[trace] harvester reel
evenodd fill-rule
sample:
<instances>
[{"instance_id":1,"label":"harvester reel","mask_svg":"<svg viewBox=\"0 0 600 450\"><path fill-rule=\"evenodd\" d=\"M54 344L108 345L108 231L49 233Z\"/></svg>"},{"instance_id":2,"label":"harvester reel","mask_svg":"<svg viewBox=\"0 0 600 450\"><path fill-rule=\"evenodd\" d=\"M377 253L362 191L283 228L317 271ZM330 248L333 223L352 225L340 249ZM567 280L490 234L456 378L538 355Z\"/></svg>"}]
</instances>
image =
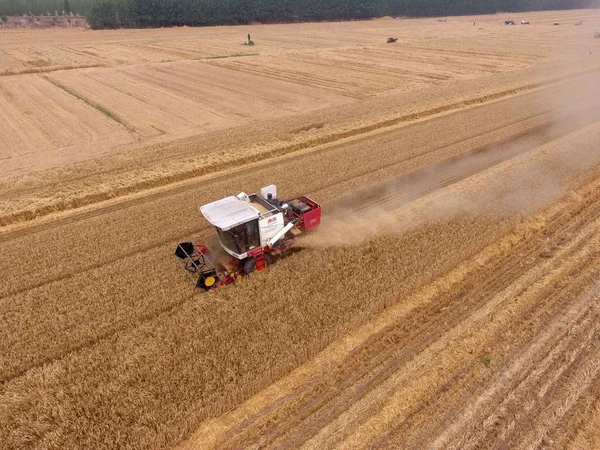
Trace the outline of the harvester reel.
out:
<instances>
[{"instance_id":1,"label":"harvester reel","mask_svg":"<svg viewBox=\"0 0 600 450\"><path fill-rule=\"evenodd\" d=\"M183 242L179 244L178 245L176 249L175 254L178 258L183 259L187 258L194 253L194 244L191 242Z\"/></svg>"}]
</instances>

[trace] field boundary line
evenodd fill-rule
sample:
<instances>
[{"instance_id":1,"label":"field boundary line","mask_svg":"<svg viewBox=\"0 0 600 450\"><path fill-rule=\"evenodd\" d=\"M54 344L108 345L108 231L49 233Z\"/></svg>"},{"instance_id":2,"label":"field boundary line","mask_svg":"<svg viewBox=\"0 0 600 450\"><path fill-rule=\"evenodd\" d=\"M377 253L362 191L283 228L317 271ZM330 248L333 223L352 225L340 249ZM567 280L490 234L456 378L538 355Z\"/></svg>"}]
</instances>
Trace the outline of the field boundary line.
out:
<instances>
[{"instance_id":1,"label":"field boundary line","mask_svg":"<svg viewBox=\"0 0 600 450\"><path fill-rule=\"evenodd\" d=\"M229 161L169 174L114 188L109 188L100 192L84 193L80 196L62 200L31 209L19 210L0 217L0 232L10 232L13 227L26 226L30 222L65 213L76 211L88 207L102 207L107 204L121 203L125 204L133 198L161 196L161 192L176 189L183 191L189 188L188 184L193 183L204 177L209 179L221 176L236 169L253 167L274 159L294 156L314 152L330 146L338 145L362 139L375 134L383 133L423 120L430 120L448 114L456 114L470 107L478 107L500 101L505 101L518 95L529 93L582 77L600 71L596 67L578 73L566 75L549 80L520 86L448 104L423 111L403 115L371 124L289 145L252 155L248 155ZM75 94L58 83L45 77L51 83L95 108L94 104ZM132 131L126 124L116 121L123 126Z\"/></svg>"},{"instance_id":2,"label":"field boundary line","mask_svg":"<svg viewBox=\"0 0 600 450\"><path fill-rule=\"evenodd\" d=\"M257 53L232 53L234 54L220 55L207 56L195 58L190 59L193 61L199 61L208 60L223 59L254 56L258 56L261 54Z\"/></svg>"},{"instance_id":3,"label":"field boundary line","mask_svg":"<svg viewBox=\"0 0 600 450\"><path fill-rule=\"evenodd\" d=\"M59 72L62 71L68 71L84 69L99 68L107 67L102 64L90 64L88 65L77 65L57 67L41 68L31 68L19 70L14 70L10 69L0 72L0 77L15 77L23 75L30 75Z\"/></svg>"},{"instance_id":4,"label":"field boundary line","mask_svg":"<svg viewBox=\"0 0 600 450\"><path fill-rule=\"evenodd\" d=\"M74 91L68 88L62 84L46 76L42 76L42 78L59 89L74 97L78 100L84 103L88 106L98 111L106 116L111 120L121 126L125 128L132 133L137 133L137 131L129 125L115 113L109 110L103 106L97 103L92 102Z\"/></svg>"}]
</instances>

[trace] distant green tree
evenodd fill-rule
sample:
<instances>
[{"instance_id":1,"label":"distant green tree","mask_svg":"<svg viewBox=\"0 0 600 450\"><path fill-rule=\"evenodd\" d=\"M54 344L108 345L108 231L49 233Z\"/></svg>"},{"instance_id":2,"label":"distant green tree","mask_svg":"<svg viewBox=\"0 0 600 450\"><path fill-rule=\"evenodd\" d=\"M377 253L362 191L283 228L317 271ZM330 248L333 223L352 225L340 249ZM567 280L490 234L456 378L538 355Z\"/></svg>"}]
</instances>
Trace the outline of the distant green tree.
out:
<instances>
[{"instance_id":1,"label":"distant green tree","mask_svg":"<svg viewBox=\"0 0 600 450\"><path fill-rule=\"evenodd\" d=\"M592 6L594 0L400 0L203 0L67 0L74 6L77 1L77 8L84 9L82 5L94 2L87 20L93 28L134 27L152 27L180 25L199 26L227 24L249 24L253 22L272 23L311 21L327 21L363 19L385 15L418 17L477 14L537 10L579 8ZM42 1L48 6L53 0L5 0L24 4L29 1L33 9ZM2 0L0 0L0 14L2 11Z\"/></svg>"},{"instance_id":2,"label":"distant green tree","mask_svg":"<svg viewBox=\"0 0 600 450\"><path fill-rule=\"evenodd\" d=\"M117 9L113 0L99 0L92 8L87 16L87 20L90 26L94 29L107 29L116 28L119 24L117 13Z\"/></svg>"}]
</instances>

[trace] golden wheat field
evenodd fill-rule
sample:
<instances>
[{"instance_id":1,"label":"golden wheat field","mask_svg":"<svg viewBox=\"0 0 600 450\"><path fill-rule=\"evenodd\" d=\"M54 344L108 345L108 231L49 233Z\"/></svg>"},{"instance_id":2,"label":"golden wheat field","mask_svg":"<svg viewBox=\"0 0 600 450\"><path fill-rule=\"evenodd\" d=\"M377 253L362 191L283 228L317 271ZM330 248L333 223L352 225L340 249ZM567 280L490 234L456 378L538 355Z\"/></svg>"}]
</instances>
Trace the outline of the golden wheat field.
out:
<instances>
[{"instance_id":1,"label":"golden wheat field","mask_svg":"<svg viewBox=\"0 0 600 450\"><path fill-rule=\"evenodd\" d=\"M600 448L600 40L592 38L600 26L600 11L582 10L436 19L380 19L360 22L139 30L0 30L0 449L339 449ZM197 291L172 258L178 241L214 242L214 230L199 217L198 206L241 191L251 192L275 183L283 197L307 195L323 204L322 226L299 243L301 249L264 270L209 293ZM531 25L504 26L505 19L531 21ZM241 45L249 32L256 46Z\"/></svg>"}]
</instances>

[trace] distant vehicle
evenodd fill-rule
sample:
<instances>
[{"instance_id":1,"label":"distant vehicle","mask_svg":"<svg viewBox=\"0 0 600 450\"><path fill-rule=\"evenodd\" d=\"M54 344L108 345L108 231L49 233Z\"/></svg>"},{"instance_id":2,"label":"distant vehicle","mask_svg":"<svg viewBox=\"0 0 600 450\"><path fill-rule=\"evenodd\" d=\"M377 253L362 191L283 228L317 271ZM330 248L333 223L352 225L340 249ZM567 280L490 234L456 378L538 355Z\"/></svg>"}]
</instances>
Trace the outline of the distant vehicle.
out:
<instances>
[{"instance_id":1,"label":"distant vehicle","mask_svg":"<svg viewBox=\"0 0 600 450\"><path fill-rule=\"evenodd\" d=\"M438 19L438 22L442 23L446 23L448 21L445 19Z\"/></svg>"},{"instance_id":2,"label":"distant vehicle","mask_svg":"<svg viewBox=\"0 0 600 450\"><path fill-rule=\"evenodd\" d=\"M504 24L507 25L515 25L515 22L512 20L505 20Z\"/></svg>"},{"instance_id":3,"label":"distant vehicle","mask_svg":"<svg viewBox=\"0 0 600 450\"><path fill-rule=\"evenodd\" d=\"M580 20L576 22L575 25L576 26L581 26L583 25L583 21L581 20Z\"/></svg>"},{"instance_id":4,"label":"distant vehicle","mask_svg":"<svg viewBox=\"0 0 600 450\"><path fill-rule=\"evenodd\" d=\"M397 38L389 37L387 40L388 45L390 43L394 43L399 39Z\"/></svg>"},{"instance_id":5,"label":"distant vehicle","mask_svg":"<svg viewBox=\"0 0 600 450\"><path fill-rule=\"evenodd\" d=\"M597 31L594 36L594 38L600 38L600 31Z\"/></svg>"},{"instance_id":6,"label":"distant vehicle","mask_svg":"<svg viewBox=\"0 0 600 450\"><path fill-rule=\"evenodd\" d=\"M523 20L521 22L522 25L529 25L530 23L529 21Z\"/></svg>"},{"instance_id":7,"label":"distant vehicle","mask_svg":"<svg viewBox=\"0 0 600 450\"><path fill-rule=\"evenodd\" d=\"M560 23L558 22L554 22L555 27L556 26L560 25Z\"/></svg>"}]
</instances>

